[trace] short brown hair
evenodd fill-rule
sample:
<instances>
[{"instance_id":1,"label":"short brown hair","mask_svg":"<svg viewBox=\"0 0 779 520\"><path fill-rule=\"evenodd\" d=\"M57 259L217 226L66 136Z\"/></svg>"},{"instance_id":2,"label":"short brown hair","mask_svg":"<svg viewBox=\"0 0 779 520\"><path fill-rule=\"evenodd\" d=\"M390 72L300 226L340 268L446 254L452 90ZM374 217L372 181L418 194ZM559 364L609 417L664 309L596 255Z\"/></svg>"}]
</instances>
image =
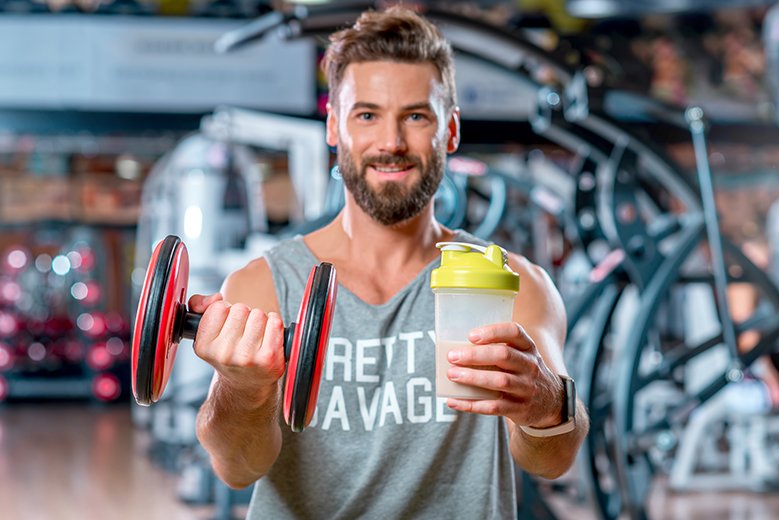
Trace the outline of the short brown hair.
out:
<instances>
[{"instance_id":1,"label":"short brown hair","mask_svg":"<svg viewBox=\"0 0 779 520\"><path fill-rule=\"evenodd\" d=\"M393 61L407 63L431 63L438 69L445 91L445 101L447 110L451 110L456 104L456 91L454 79L454 66L451 46L436 26L410 9L395 5L385 11L365 11L358 19L353 26L330 35L330 43L321 66L327 77L331 103L337 99L338 91L348 64L372 61Z\"/></svg>"}]
</instances>

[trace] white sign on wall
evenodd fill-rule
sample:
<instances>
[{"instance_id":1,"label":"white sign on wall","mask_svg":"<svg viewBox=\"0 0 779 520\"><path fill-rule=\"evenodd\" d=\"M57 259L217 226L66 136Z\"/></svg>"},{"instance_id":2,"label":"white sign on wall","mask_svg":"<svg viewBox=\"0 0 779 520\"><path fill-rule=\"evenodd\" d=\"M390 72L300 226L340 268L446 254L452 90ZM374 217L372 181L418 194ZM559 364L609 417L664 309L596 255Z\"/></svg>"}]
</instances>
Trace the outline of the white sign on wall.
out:
<instances>
[{"instance_id":1,"label":"white sign on wall","mask_svg":"<svg viewBox=\"0 0 779 520\"><path fill-rule=\"evenodd\" d=\"M204 112L220 105L241 106L297 114L311 114L316 108L315 90L316 58L314 43L309 40L283 42L272 38L222 56L214 52L213 43L222 34L247 22L206 19L67 15L2 15L0 19L0 108L63 108L87 110L117 110L175 112Z\"/></svg>"}]
</instances>

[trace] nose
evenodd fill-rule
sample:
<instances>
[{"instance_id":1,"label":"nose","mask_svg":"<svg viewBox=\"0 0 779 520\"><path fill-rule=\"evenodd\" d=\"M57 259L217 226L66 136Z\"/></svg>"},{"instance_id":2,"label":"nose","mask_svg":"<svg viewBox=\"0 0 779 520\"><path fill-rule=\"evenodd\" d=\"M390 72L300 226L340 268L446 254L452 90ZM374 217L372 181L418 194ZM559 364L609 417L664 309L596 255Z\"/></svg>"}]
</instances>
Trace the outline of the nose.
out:
<instances>
[{"instance_id":1,"label":"nose","mask_svg":"<svg viewBox=\"0 0 779 520\"><path fill-rule=\"evenodd\" d=\"M380 151L386 153L390 153L395 154L405 152L407 149L407 144L402 125L398 122L393 120L388 120L382 127L379 141Z\"/></svg>"}]
</instances>

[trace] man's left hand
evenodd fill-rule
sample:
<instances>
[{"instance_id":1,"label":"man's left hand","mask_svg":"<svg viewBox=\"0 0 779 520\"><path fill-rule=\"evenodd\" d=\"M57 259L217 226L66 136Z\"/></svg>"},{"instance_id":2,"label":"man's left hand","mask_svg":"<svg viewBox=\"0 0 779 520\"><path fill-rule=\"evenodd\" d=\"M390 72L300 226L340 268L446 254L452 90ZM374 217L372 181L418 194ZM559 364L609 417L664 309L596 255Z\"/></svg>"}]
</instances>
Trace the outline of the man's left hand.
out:
<instances>
[{"instance_id":1,"label":"man's left hand","mask_svg":"<svg viewBox=\"0 0 779 520\"><path fill-rule=\"evenodd\" d=\"M448 398L447 405L454 410L481 414L504 416L516 425L525 425L537 428L546 428L560 424L564 390L560 377L551 371L538 351L534 341L518 323L509 322L489 325L472 330L468 339L476 346L451 351L448 360L453 366L448 369L448 378L455 382L500 392L499 399L473 400Z\"/></svg>"}]
</instances>

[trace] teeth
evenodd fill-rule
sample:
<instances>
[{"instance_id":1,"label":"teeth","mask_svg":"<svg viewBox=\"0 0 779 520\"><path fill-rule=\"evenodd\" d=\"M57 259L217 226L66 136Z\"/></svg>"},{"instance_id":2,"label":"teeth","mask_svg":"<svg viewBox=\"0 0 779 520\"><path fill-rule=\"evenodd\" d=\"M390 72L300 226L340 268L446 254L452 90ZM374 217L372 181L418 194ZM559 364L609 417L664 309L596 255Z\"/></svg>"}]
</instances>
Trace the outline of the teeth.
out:
<instances>
[{"instance_id":1,"label":"teeth","mask_svg":"<svg viewBox=\"0 0 779 520\"><path fill-rule=\"evenodd\" d=\"M383 167L375 166L374 168L378 171L384 173L393 173L402 171L406 169L406 167L393 167L395 168Z\"/></svg>"}]
</instances>

